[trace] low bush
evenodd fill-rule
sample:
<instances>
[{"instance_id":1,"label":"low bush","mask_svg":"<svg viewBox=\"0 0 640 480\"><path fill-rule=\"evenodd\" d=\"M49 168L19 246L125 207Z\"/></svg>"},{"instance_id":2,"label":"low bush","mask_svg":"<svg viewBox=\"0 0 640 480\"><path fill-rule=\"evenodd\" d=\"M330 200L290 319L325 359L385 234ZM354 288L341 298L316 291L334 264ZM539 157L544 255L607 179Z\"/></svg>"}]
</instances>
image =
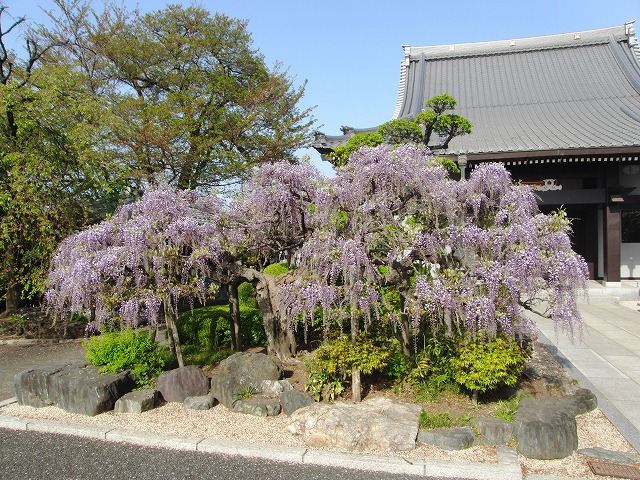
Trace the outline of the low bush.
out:
<instances>
[{"instance_id":1,"label":"low bush","mask_svg":"<svg viewBox=\"0 0 640 480\"><path fill-rule=\"evenodd\" d=\"M389 345L381 344L367 338L362 338L353 343L346 334L329 341L317 349L311 357L306 361L307 379L305 388L319 400L324 397L332 401L343 392L354 367L366 374L383 371L387 368L390 355Z\"/></svg>"},{"instance_id":2,"label":"low bush","mask_svg":"<svg viewBox=\"0 0 640 480\"><path fill-rule=\"evenodd\" d=\"M480 334L478 338L466 341L457 348L457 353L450 360L456 382L469 390L473 393L474 403L477 403L477 394L505 386L512 386L516 384L528 358L527 350L520 346L517 341L508 339L503 335L498 335L494 340L487 340L486 336Z\"/></svg>"},{"instance_id":3,"label":"low bush","mask_svg":"<svg viewBox=\"0 0 640 480\"><path fill-rule=\"evenodd\" d=\"M177 325L181 342L186 346L192 346L208 352L214 352L227 347L230 343L230 314L228 305L215 305L200 308L185 312L178 317ZM240 332L243 345L248 346L262 345L266 342L266 338L261 313L258 308L247 306L243 301L240 305Z\"/></svg>"},{"instance_id":4,"label":"low bush","mask_svg":"<svg viewBox=\"0 0 640 480\"><path fill-rule=\"evenodd\" d=\"M137 377L139 383L143 385L148 384L164 370L166 355L165 349L154 342L148 332L137 332L131 329L116 331L93 337L82 343L86 350L87 361L92 365L101 366L100 373L112 373L129 370Z\"/></svg>"}]
</instances>

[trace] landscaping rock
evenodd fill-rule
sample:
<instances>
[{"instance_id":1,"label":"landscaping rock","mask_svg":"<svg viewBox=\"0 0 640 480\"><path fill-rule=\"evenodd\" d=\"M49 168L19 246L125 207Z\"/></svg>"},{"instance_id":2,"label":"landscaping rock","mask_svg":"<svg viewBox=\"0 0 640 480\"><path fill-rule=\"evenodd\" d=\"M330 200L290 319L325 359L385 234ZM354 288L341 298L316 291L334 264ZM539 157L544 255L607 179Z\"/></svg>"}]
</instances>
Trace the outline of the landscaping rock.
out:
<instances>
[{"instance_id":1,"label":"landscaping rock","mask_svg":"<svg viewBox=\"0 0 640 480\"><path fill-rule=\"evenodd\" d=\"M54 365L27 370L19 373L14 378L14 389L19 404L40 407L48 405L55 405L69 412L93 416L113 409L117 399L129 392L135 387L135 379L129 371L113 374L99 374L99 368L85 364L72 364L68 365Z\"/></svg>"},{"instance_id":2,"label":"landscaping rock","mask_svg":"<svg viewBox=\"0 0 640 480\"><path fill-rule=\"evenodd\" d=\"M468 448L472 446L475 440L475 436L473 430L468 427L462 427L460 428L448 428L423 430L418 433L417 440L425 444L437 446L446 450L460 450Z\"/></svg>"},{"instance_id":3,"label":"landscaping rock","mask_svg":"<svg viewBox=\"0 0 640 480\"><path fill-rule=\"evenodd\" d=\"M490 417L485 419L481 417L472 419L470 423L474 427L475 427L480 437L481 442L488 445L505 445L509 443L511 439L513 431L511 423L503 419Z\"/></svg>"},{"instance_id":4,"label":"landscaping rock","mask_svg":"<svg viewBox=\"0 0 640 480\"><path fill-rule=\"evenodd\" d=\"M281 361L276 357L254 352L239 352L221 361L218 367L217 375L222 376L229 376L237 379L238 383L244 387L252 385L258 388L263 380L281 380L283 373L283 369Z\"/></svg>"},{"instance_id":5,"label":"landscaping rock","mask_svg":"<svg viewBox=\"0 0 640 480\"><path fill-rule=\"evenodd\" d=\"M294 389L283 392L280 396L280 402L282 406L282 410L286 416L290 416L299 409L312 405L315 401L313 397L298 390L292 390Z\"/></svg>"},{"instance_id":6,"label":"landscaping rock","mask_svg":"<svg viewBox=\"0 0 640 480\"><path fill-rule=\"evenodd\" d=\"M529 458L548 460L564 458L571 455L578 447L577 427L574 414L557 398L523 398L520 403L513 425L513 431L518 443L518 449L521 454Z\"/></svg>"},{"instance_id":7,"label":"landscaping rock","mask_svg":"<svg viewBox=\"0 0 640 480\"><path fill-rule=\"evenodd\" d=\"M574 417L591 411L597 408L597 397L589 389L580 388L573 394L558 398L558 399L563 405Z\"/></svg>"},{"instance_id":8,"label":"landscaping rock","mask_svg":"<svg viewBox=\"0 0 640 480\"><path fill-rule=\"evenodd\" d=\"M211 394L216 400L229 409L233 409L234 403L238 394L239 394L242 388L235 377L215 375L211 378Z\"/></svg>"},{"instance_id":9,"label":"landscaping rock","mask_svg":"<svg viewBox=\"0 0 640 480\"><path fill-rule=\"evenodd\" d=\"M159 394L156 390L150 389L141 390L130 392L126 394L117 400L114 407L114 411L118 413L131 413L138 414L153 409L157 406Z\"/></svg>"},{"instance_id":10,"label":"landscaping rock","mask_svg":"<svg viewBox=\"0 0 640 480\"><path fill-rule=\"evenodd\" d=\"M188 397L184 400L183 404L184 408L194 410L207 410L211 408L215 405L216 400L213 395L209 395Z\"/></svg>"},{"instance_id":11,"label":"landscaping rock","mask_svg":"<svg viewBox=\"0 0 640 480\"><path fill-rule=\"evenodd\" d=\"M279 415L281 408L279 400L274 398L255 396L250 398L239 400L235 402L233 409L235 412L253 415L262 417Z\"/></svg>"},{"instance_id":12,"label":"landscaping rock","mask_svg":"<svg viewBox=\"0 0 640 480\"><path fill-rule=\"evenodd\" d=\"M169 371L162 374L158 377L158 390L165 401L170 402L183 402L188 397L205 395L209 392L210 384L209 378L206 375L200 368L193 366L187 366Z\"/></svg>"},{"instance_id":13,"label":"landscaping rock","mask_svg":"<svg viewBox=\"0 0 640 480\"><path fill-rule=\"evenodd\" d=\"M598 447L593 448L578 449L577 453L594 458L605 460L620 464L630 464L640 462L640 456L626 452L614 451Z\"/></svg>"},{"instance_id":14,"label":"landscaping rock","mask_svg":"<svg viewBox=\"0 0 640 480\"><path fill-rule=\"evenodd\" d=\"M290 424L287 428L291 433L301 435L308 446L338 448L350 451L376 450L381 451L404 451L414 449L418 428L418 423L421 407L413 404L398 403L386 398L374 398L357 404L349 403L326 404L318 403L299 409L292 414Z\"/></svg>"},{"instance_id":15,"label":"landscaping rock","mask_svg":"<svg viewBox=\"0 0 640 480\"><path fill-rule=\"evenodd\" d=\"M262 380L259 386L259 390L261 394L269 396L280 396L284 392L293 390L293 387L289 381L285 380Z\"/></svg>"}]
</instances>

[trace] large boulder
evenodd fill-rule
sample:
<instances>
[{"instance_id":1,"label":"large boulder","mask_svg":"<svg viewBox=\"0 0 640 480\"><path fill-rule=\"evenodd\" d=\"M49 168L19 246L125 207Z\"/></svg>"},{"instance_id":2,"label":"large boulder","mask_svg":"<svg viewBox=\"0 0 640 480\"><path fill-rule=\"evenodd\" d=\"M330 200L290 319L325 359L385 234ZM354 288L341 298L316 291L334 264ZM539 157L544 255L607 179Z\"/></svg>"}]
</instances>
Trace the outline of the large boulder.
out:
<instances>
[{"instance_id":1,"label":"large boulder","mask_svg":"<svg viewBox=\"0 0 640 480\"><path fill-rule=\"evenodd\" d=\"M573 410L564 405L558 398L525 398L521 400L513 425L513 432L516 437L519 452L526 457L530 458L547 460L564 458L573 454L578 446L577 426Z\"/></svg>"},{"instance_id":2,"label":"large boulder","mask_svg":"<svg viewBox=\"0 0 640 480\"><path fill-rule=\"evenodd\" d=\"M414 449L418 430L418 424L421 407L417 405L400 403L386 398L374 398L357 404L349 403L324 404L318 403L297 410L291 416L291 422L287 428L291 433L301 435L307 446L325 448L338 448L350 451L376 450L381 451L404 451Z\"/></svg>"},{"instance_id":3,"label":"large boulder","mask_svg":"<svg viewBox=\"0 0 640 480\"><path fill-rule=\"evenodd\" d=\"M282 410L285 415L290 416L296 411L302 408L312 405L315 401L313 397L298 390L292 389L293 390L284 391L280 396L280 401L282 406Z\"/></svg>"},{"instance_id":4,"label":"large boulder","mask_svg":"<svg viewBox=\"0 0 640 480\"><path fill-rule=\"evenodd\" d=\"M240 384L236 378L229 376L214 375L211 379L211 395L221 404L230 409L233 409L235 402L243 387Z\"/></svg>"},{"instance_id":5,"label":"large boulder","mask_svg":"<svg viewBox=\"0 0 640 480\"><path fill-rule=\"evenodd\" d=\"M229 376L237 379L238 383L244 387L251 385L258 388L263 380L281 380L283 373L283 367L281 361L276 357L260 353L250 352L239 352L221 361L218 367L216 374L220 376Z\"/></svg>"},{"instance_id":6,"label":"large boulder","mask_svg":"<svg viewBox=\"0 0 640 480\"><path fill-rule=\"evenodd\" d=\"M53 365L26 370L15 375L14 380L14 388L18 403L35 407L55 405L69 412L93 416L113 409L116 401L135 387L135 380L132 374L128 371L112 374L100 374L98 367L81 364L68 364L66 365Z\"/></svg>"},{"instance_id":7,"label":"large boulder","mask_svg":"<svg viewBox=\"0 0 640 480\"><path fill-rule=\"evenodd\" d=\"M283 374L283 369L281 361L275 357L260 353L246 352L239 352L220 362L216 373L211 380L211 392L214 398L229 409L233 409L238 396L246 389L252 388L259 392L263 388L268 390L268 394L277 395L276 391L283 391L291 385L287 382L279 382Z\"/></svg>"},{"instance_id":8,"label":"large boulder","mask_svg":"<svg viewBox=\"0 0 640 480\"><path fill-rule=\"evenodd\" d=\"M474 445L475 437L473 430L469 427L462 427L458 428L446 428L423 430L418 433L417 440L428 445L434 445L449 451L466 449Z\"/></svg>"},{"instance_id":9,"label":"large boulder","mask_svg":"<svg viewBox=\"0 0 640 480\"><path fill-rule=\"evenodd\" d=\"M569 412L574 416L580 415L591 411L597 408L597 397L589 389L579 388L571 395L567 395L563 397L559 397L558 399Z\"/></svg>"},{"instance_id":10,"label":"large boulder","mask_svg":"<svg viewBox=\"0 0 640 480\"><path fill-rule=\"evenodd\" d=\"M130 413L139 414L146 411L154 409L158 403L158 391L151 389L144 389L127 393L117 400L114 407L114 411L118 413Z\"/></svg>"},{"instance_id":11,"label":"large boulder","mask_svg":"<svg viewBox=\"0 0 640 480\"><path fill-rule=\"evenodd\" d=\"M489 417L478 417L471 420L470 424L475 428L482 442L488 445L505 445L509 443L511 439L513 431L512 424L505 420L499 418Z\"/></svg>"},{"instance_id":12,"label":"large boulder","mask_svg":"<svg viewBox=\"0 0 640 480\"><path fill-rule=\"evenodd\" d=\"M195 366L187 366L169 371L162 374L158 377L158 390L166 402L178 402L182 403L188 397L205 395L209 392L210 384L209 379L201 369Z\"/></svg>"},{"instance_id":13,"label":"large boulder","mask_svg":"<svg viewBox=\"0 0 640 480\"><path fill-rule=\"evenodd\" d=\"M278 416L281 410L281 407L279 399L259 396L252 397L236 401L234 405L233 410L238 413L241 413L264 417L269 416Z\"/></svg>"}]
</instances>

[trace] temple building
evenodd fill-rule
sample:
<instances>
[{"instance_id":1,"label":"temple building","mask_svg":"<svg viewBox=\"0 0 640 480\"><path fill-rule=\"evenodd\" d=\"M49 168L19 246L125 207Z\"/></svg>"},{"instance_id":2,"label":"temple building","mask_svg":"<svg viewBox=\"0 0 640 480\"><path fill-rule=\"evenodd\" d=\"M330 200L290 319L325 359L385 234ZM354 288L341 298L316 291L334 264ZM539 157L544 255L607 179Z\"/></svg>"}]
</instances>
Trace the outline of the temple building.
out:
<instances>
[{"instance_id":1,"label":"temple building","mask_svg":"<svg viewBox=\"0 0 640 480\"><path fill-rule=\"evenodd\" d=\"M536 185L541 210L546 212L563 207L573 221L573 248L587 260L591 279L601 279L606 284L617 284L623 279L640 279L640 50L632 21L621 26L564 34L489 42L421 47L403 46L399 91L392 119L412 119L423 109L426 101L439 94L448 94L457 100L456 113L469 119L473 126L472 134L453 138L446 150L435 153L454 159L466 174L482 162L502 162L514 179ZM356 132L377 130L373 128L356 129L342 126L343 136L331 136L317 132L314 146L322 155L343 144Z\"/></svg>"}]
</instances>

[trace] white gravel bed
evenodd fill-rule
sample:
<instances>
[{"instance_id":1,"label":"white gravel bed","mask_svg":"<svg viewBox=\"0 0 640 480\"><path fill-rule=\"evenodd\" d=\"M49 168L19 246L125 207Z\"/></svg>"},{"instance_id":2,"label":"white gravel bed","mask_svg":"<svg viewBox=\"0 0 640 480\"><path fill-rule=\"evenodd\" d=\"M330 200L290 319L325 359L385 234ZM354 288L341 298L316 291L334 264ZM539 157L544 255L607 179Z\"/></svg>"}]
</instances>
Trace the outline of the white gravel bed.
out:
<instances>
[{"instance_id":1,"label":"white gravel bed","mask_svg":"<svg viewBox=\"0 0 640 480\"><path fill-rule=\"evenodd\" d=\"M282 414L276 417L258 417L235 413L220 404L207 411L188 410L178 403L169 403L155 409L141 414L126 414L109 412L93 417L68 413L56 407L35 408L13 404L0 408L0 414L21 417L63 421L69 423L103 426L184 436L214 438L295 447L305 447L303 440L285 430L290 418ZM600 410L596 409L592 412L577 417L579 448L597 447L632 453L637 453ZM544 474L580 478L604 480L606 477L592 475L586 462L589 458L576 453L562 460L540 461L519 457L525 473ZM450 452L436 447L419 445L414 451L393 454L372 451L363 453L401 456L407 458L414 458L491 463L497 463L496 448L489 446L476 446L466 450Z\"/></svg>"}]
</instances>

